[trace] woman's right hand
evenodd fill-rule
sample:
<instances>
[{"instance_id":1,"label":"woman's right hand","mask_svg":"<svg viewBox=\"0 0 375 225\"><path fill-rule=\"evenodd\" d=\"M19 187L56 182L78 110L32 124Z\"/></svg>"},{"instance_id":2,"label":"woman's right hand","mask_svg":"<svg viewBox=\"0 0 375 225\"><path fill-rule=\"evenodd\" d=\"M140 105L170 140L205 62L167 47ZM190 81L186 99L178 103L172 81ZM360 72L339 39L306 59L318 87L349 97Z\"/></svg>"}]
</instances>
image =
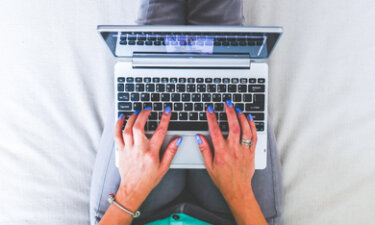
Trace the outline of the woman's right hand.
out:
<instances>
[{"instance_id":1,"label":"woman's right hand","mask_svg":"<svg viewBox=\"0 0 375 225\"><path fill-rule=\"evenodd\" d=\"M235 110L230 100L227 100L225 107L229 128L228 138L224 138L220 129L214 112L211 105L206 111L210 135L214 149L214 155L207 140L203 135L195 135L203 156L205 165L210 176L213 182L221 192L232 211L238 224L266 224L264 217L255 199L251 185L251 181L255 171L254 162L255 150L257 139L256 127L251 115L247 118L238 107ZM245 145L240 143L241 138L253 141L253 146Z\"/></svg>"}]
</instances>

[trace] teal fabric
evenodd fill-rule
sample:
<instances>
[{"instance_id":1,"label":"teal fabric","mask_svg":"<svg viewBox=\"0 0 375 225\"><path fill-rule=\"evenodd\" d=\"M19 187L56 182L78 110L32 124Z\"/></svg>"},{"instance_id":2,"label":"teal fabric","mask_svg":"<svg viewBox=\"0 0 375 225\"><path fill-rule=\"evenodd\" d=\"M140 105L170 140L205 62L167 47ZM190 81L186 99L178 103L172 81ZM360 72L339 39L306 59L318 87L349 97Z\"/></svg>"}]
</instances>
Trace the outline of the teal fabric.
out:
<instances>
[{"instance_id":1,"label":"teal fabric","mask_svg":"<svg viewBox=\"0 0 375 225\"><path fill-rule=\"evenodd\" d=\"M162 219L149 223L145 224L148 225L212 225L192 217L183 213L173 213L172 215L166 218Z\"/></svg>"}]
</instances>

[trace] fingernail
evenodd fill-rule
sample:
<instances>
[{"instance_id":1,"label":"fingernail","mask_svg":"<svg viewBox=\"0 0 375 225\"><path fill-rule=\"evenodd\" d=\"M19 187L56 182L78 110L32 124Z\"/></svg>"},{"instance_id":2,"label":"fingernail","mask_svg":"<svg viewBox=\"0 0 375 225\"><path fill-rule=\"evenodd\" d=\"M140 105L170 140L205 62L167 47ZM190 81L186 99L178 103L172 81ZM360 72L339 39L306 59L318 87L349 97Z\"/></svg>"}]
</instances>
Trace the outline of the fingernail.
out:
<instances>
[{"instance_id":1,"label":"fingernail","mask_svg":"<svg viewBox=\"0 0 375 225\"><path fill-rule=\"evenodd\" d=\"M148 106L143 109L145 110L151 110L151 106Z\"/></svg>"},{"instance_id":2,"label":"fingernail","mask_svg":"<svg viewBox=\"0 0 375 225\"><path fill-rule=\"evenodd\" d=\"M195 135L195 138L198 144L202 144L202 140L200 136L199 135Z\"/></svg>"},{"instance_id":3,"label":"fingernail","mask_svg":"<svg viewBox=\"0 0 375 225\"><path fill-rule=\"evenodd\" d=\"M182 137L179 137L175 144L177 146L179 146L181 143L183 139Z\"/></svg>"},{"instance_id":4,"label":"fingernail","mask_svg":"<svg viewBox=\"0 0 375 225\"><path fill-rule=\"evenodd\" d=\"M226 100L226 102L227 106L232 107L233 107L231 100Z\"/></svg>"},{"instance_id":5,"label":"fingernail","mask_svg":"<svg viewBox=\"0 0 375 225\"><path fill-rule=\"evenodd\" d=\"M235 108L235 109L238 114L242 114L242 110L240 108L236 107Z\"/></svg>"},{"instance_id":6,"label":"fingernail","mask_svg":"<svg viewBox=\"0 0 375 225\"><path fill-rule=\"evenodd\" d=\"M133 113L136 115L138 115L140 111L141 110L137 110Z\"/></svg>"},{"instance_id":7,"label":"fingernail","mask_svg":"<svg viewBox=\"0 0 375 225\"><path fill-rule=\"evenodd\" d=\"M169 114L169 113L171 109L171 107L169 106L167 106L164 111L165 114Z\"/></svg>"},{"instance_id":8,"label":"fingernail","mask_svg":"<svg viewBox=\"0 0 375 225\"><path fill-rule=\"evenodd\" d=\"M253 121L253 118L250 112L248 115L250 121Z\"/></svg>"},{"instance_id":9,"label":"fingernail","mask_svg":"<svg viewBox=\"0 0 375 225\"><path fill-rule=\"evenodd\" d=\"M210 105L209 104L208 109L209 113L213 113L214 111L212 106Z\"/></svg>"},{"instance_id":10,"label":"fingernail","mask_svg":"<svg viewBox=\"0 0 375 225\"><path fill-rule=\"evenodd\" d=\"M120 120L124 117L124 114L122 112L119 117L119 121Z\"/></svg>"}]
</instances>

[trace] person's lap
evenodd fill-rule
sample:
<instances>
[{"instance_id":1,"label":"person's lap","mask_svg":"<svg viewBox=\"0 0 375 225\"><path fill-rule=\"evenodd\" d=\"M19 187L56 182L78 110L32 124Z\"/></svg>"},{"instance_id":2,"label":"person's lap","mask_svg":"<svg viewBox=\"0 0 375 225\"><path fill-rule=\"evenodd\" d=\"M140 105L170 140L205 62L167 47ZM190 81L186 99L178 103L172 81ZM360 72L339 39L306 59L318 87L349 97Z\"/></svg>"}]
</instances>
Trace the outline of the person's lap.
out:
<instances>
[{"instance_id":1,"label":"person's lap","mask_svg":"<svg viewBox=\"0 0 375 225\"><path fill-rule=\"evenodd\" d=\"M137 23L142 24L192 24L196 25L201 24L242 25L243 18L242 11L242 1L223 1L195 0L191 1L179 0L146 0L142 2ZM203 208L219 214L230 214L230 210L221 194L212 182L206 170L192 170L170 169L160 183L150 194L139 210L145 215L158 210L166 206L175 200L182 194L184 190L188 190L194 197L197 203ZM120 181L120 177L114 162L114 145L113 138L114 126L113 107L109 113L99 146L91 183L90 208L91 224L96 224L103 215L109 206L107 199L108 194L116 192ZM279 160L277 154L276 144L272 127L268 124L268 149L267 168L264 170L257 170L254 176L252 183L255 195L264 214L270 224L278 224L280 213L281 184Z\"/></svg>"}]
</instances>

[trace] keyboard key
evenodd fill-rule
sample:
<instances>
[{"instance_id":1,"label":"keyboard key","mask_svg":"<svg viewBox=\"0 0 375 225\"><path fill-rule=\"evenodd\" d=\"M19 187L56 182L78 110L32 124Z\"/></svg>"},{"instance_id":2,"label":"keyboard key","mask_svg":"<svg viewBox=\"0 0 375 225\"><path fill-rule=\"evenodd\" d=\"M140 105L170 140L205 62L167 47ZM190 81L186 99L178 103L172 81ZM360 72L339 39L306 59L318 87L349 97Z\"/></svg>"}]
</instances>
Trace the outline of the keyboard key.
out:
<instances>
[{"instance_id":1,"label":"keyboard key","mask_svg":"<svg viewBox=\"0 0 375 225\"><path fill-rule=\"evenodd\" d=\"M193 111L193 103L184 103L184 111Z\"/></svg>"},{"instance_id":2,"label":"keyboard key","mask_svg":"<svg viewBox=\"0 0 375 225\"><path fill-rule=\"evenodd\" d=\"M194 111L202 111L203 109L203 103L194 103Z\"/></svg>"},{"instance_id":3,"label":"keyboard key","mask_svg":"<svg viewBox=\"0 0 375 225\"><path fill-rule=\"evenodd\" d=\"M135 82L139 83L142 82L142 78L140 77L136 77L135 80Z\"/></svg>"},{"instance_id":4,"label":"keyboard key","mask_svg":"<svg viewBox=\"0 0 375 225\"><path fill-rule=\"evenodd\" d=\"M200 102L201 100L201 94L192 94L192 101L195 102Z\"/></svg>"},{"instance_id":5,"label":"keyboard key","mask_svg":"<svg viewBox=\"0 0 375 225\"><path fill-rule=\"evenodd\" d=\"M143 109L147 107L151 107L152 109L152 103L150 102L147 102L143 103Z\"/></svg>"},{"instance_id":6,"label":"keyboard key","mask_svg":"<svg viewBox=\"0 0 375 225\"><path fill-rule=\"evenodd\" d=\"M147 130L151 131L155 131L157 129L158 125L159 124L155 121L149 121L148 124L148 129Z\"/></svg>"},{"instance_id":7,"label":"keyboard key","mask_svg":"<svg viewBox=\"0 0 375 225\"><path fill-rule=\"evenodd\" d=\"M218 85L218 92L226 92L226 88L227 90L226 86L227 85Z\"/></svg>"},{"instance_id":8,"label":"keyboard key","mask_svg":"<svg viewBox=\"0 0 375 225\"><path fill-rule=\"evenodd\" d=\"M188 113L184 112L180 112L179 115L179 120L188 120Z\"/></svg>"},{"instance_id":9,"label":"keyboard key","mask_svg":"<svg viewBox=\"0 0 375 225\"><path fill-rule=\"evenodd\" d=\"M198 120L198 113L194 112L189 112L189 120Z\"/></svg>"},{"instance_id":10,"label":"keyboard key","mask_svg":"<svg viewBox=\"0 0 375 225\"><path fill-rule=\"evenodd\" d=\"M219 113L219 120L224 121L228 120L227 119L227 117L226 113Z\"/></svg>"},{"instance_id":11,"label":"keyboard key","mask_svg":"<svg viewBox=\"0 0 375 225\"><path fill-rule=\"evenodd\" d=\"M166 87L166 92L175 92L175 84L167 84Z\"/></svg>"},{"instance_id":12,"label":"keyboard key","mask_svg":"<svg viewBox=\"0 0 375 225\"><path fill-rule=\"evenodd\" d=\"M188 78L188 83L194 83L195 82L195 78Z\"/></svg>"},{"instance_id":13,"label":"keyboard key","mask_svg":"<svg viewBox=\"0 0 375 225\"><path fill-rule=\"evenodd\" d=\"M157 120L158 119L158 115L157 112L151 112L148 118L150 120Z\"/></svg>"},{"instance_id":14,"label":"keyboard key","mask_svg":"<svg viewBox=\"0 0 375 225\"><path fill-rule=\"evenodd\" d=\"M153 103L154 109L156 111L161 111L163 109L162 104L163 103Z\"/></svg>"},{"instance_id":15,"label":"keyboard key","mask_svg":"<svg viewBox=\"0 0 375 225\"><path fill-rule=\"evenodd\" d=\"M155 102L156 101L160 101L160 94L158 93L152 93L151 96L151 101Z\"/></svg>"},{"instance_id":16,"label":"keyboard key","mask_svg":"<svg viewBox=\"0 0 375 225\"><path fill-rule=\"evenodd\" d=\"M161 78L161 82L164 83L168 83L169 79L164 77L165 78Z\"/></svg>"},{"instance_id":17,"label":"keyboard key","mask_svg":"<svg viewBox=\"0 0 375 225\"><path fill-rule=\"evenodd\" d=\"M244 94L243 97L244 102L251 102L252 100L252 95L250 94Z\"/></svg>"},{"instance_id":18,"label":"keyboard key","mask_svg":"<svg viewBox=\"0 0 375 225\"><path fill-rule=\"evenodd\" d=\"M142 41L137 41L137 43L136 41L137 45L144 45L144 42Z\"/></svg>"},{"instance_id":19,"label":"keyboard key","mask_svg":"<svg viewBox=\"0 0 375 225\"><path fill-rule=\"evenodd\" d=\"M187 87L187 92L195 92L195 84L188 84Z\"/></svg>"},{"instance_id":20,"label":"keyboard key","mask_svg":"<svg viewBox=\"0 0 375 225\"><path fill-rule=\"evenodd\" d=\"M213 94L212 97L212 101L215 102L221 102L221 94Z\"/></svg>"},{"instance_id":21,"label":"keyboard key","mask_svg":"<svg viewBox=\"0 0 375 225\"><path fill-rule=\"evenodd\" d=\"M244 104L242 103L236 103L235 106L236 107L240 108L242 112L243 110L244 112Z\"/></svg>"},{"instance_id":22,"label":"keyboard key","mask_svg":"<svg viewBox=\"0 0 375 225\"><path fill-rule=\"evenodd\" d=\"M124 84L119 84L117 85L117 89L119 92L123 92L124 90Z\"/></svg>"},{"instance_id":23,"label":"keyboard key","mask_svg":"<svg viewBox=\"0 0 375 225\"><path fill-rule=\"evenodd\" d=\"M174 111L182 111L183 109L183 104L181 103L174 103Z\"/></svg>"},{"instance_id":24,"label":"keyboard key","mask_svg":"<svg viewBox=\"0 0 375 225\"><path fill-rule=\"evenodd\" d=\"M126 84L125 87L125 91L128 92L133 92L134 90L134 84Z\"/></svg>"},{"instance_id":25,"label":"keyboard key","mask_svg":"<svg viewBox=\"0 0 375 225\"><path fill-rule=\"evenodd\" d=\"M239 81L239 79L237 78L232 78L232 82L233 84L237 84Z\"/></svg>"},{"instance_id":26,"label":"keyboard key","mask_svg":"<svg viewBox=\"0 0 375 225\"><path fill-rule=\"evenodd\" d=\"M254 78L250 78L249 81L249 83L256 83L256 79Z\"/></svg>"},{"instance_id":27,"label":"keyboard key","mask_svg":"<svg viewBox=\"0 0 375 225\"><path fill-rule=\"evenodd\" d=\"M255 122L257 132L258 131L264 131L264 122Z\"/></svg>"},{"instance_id":28,"label":"keyboard key","mask_svg":"<svg viewBox=\"0 0 375 225\"><path fill-rule=\"evenodd\" d=\"M181 121L176 122L172 121L174 122L170 122L169 125L168 130L173 131L207 131L208 129L208 123L206 122L195 122L191 121L185 122L179 122Z\"/></svg>"},{"instance_id":29,"label":"keyboard key","mask_svg":"<svg viewBox=\"0 0 375 225\"><path fill-rule=\"evenodd\" d=\"M223 78L223 83L225 84L229 84L230 83L230 79L228 78Z\"/></svg>"},{"instance_id":30,"label":"keyboard key","mask_svg":"<svg viewBox=\"0 0 375 225\"><path fill-rule=\"evenodd\" d=\"M205 78L205 83L212 83L213 81L213 79L211 78Z\"/></svg>"},{"instance_id":31,"label":"keyboard key","mask_svg":"<svg viewBox=\"0 0 375 225\"><path fill-rule=\"evenodd\" d=\"M224 104L222 103L215 103L214 106L214 110L217 111L224 111Z\"/></svg>"},{"instance_id":32,"label":"keyboard key","mask_svg":"<svg viewBox=\"0 0 375 225\"><path fill-rule=\"evenodd\" d=\"M248 92L264 92L265 90L265 86L263 85L249 85L248 88Z\"/></svg>"},{"instance_id":33,"label":"keyboard key","mask_svg":"<svg viewBox=\"0 0 375 225\"><path fill-rule=\"evenodd\" d=\"M170 103L164 103L163 106L163 110L169 106L172 110L173 108L173 107L172 103L168 102Z\"/></svg>"},{"instance_id":34,"label":"keyboard key","mask_svg":"<svg viewBox=\"0 0 375 225\"><path fill-rule=\"evenodd\" d=\"M132 103L119 103L118 106L118 110L129 110L127 111L132 110Z\"/></svg>"},{"instance_id":35,"label":"keyboard key","mask_svg":"<svg viewBox=\"0 0 375 225\"><path fill-rule=\"evenodd\" d=\"M142 110L142 103L140 102L134 102L133 104L133 108L134 112L136 110Z\"/></svg>"},{"instance_id":36,"label":"keyboard key","mask_svg":"<svg viewBox=\"0 0 375 225\"><path fill-rule=\"evenodd\" d=\"M135 41L131 40L129 40L128 43L130 45L135 45Z\"/></svg>"},{"instance_id":37,"label":"keyboard key","mask_svg":"<svg viewBox=\"0 0 375 225\"><path fill-rule=\"evenodd\" d=\"M182 94L182 101L190 101L190 94L186 93L184 94Z\"/></svg>"},{"instance_id":38,"label":"keyboard key","mask_svg":"<svg viewBox=\"0 0 375 225\"><path fill-rule=\"evenodd\" d=\"M139 92L143 92L144 90L144 84L136 84L136 91Z\"/></svg>"},{"instance_id":39,"label":"keyboard key","mask_svg":"<svg viewBox=\"0 0 375 225\"><path fill-rule=\"evenodd\" d=\"M155 90L155 84L146 84L146 92L154 92Z\"/></svg>"},{"instance_id":40,"label":"keyboard key","mask_svg":"<svg viewBox=\"0 0 375 225\"><path fill-rule=\"evenodd\" d=\"M164 92L165 90L165 85L163 84L157 84L156 87L156 92Z\"/></svg>"},{"instance_id":41,"label":"keyboard key","mask_svg":"<svg viewBox=\"0 0 375 225\"><path fill-rule=\"evenodd\" d=\"M228 92L236 92L237 90L237 89L236 85L228 85Z\"/></svg>"},{"instance_id":42,"label":"keyboard key","mask_svg":"<svg viewBox=\"0 0 375 225\"><path fill-rule=\"evenodd\" d=\"M151 83L151 78L150 77L146 77L145 79L144 77L144 82L147 83Z\"/></svg>"},{"instance_id":43,"label":"keyboard key","mask_svg":"<svg viewBox=\"0 0 375 225\"><path fill-rule=\"evenodd\" d=\"M207 85L207 91L210 92L216 92L216 85L214 84L210 84L212 85Z\"/></svg>"},{"instance_id":44,"label":"keyboard key","mask_svg":"<svg viewBox=\"0 0 375 225\"><path fill-rule=\"evenodd\" d=\"M200 112L199 115L199 120L207 120L206 113L207 112Z\"/></svg>"},{"instance_id":45,"label":"keyboard key","mask_svg":"<svg viewBox=\"0 0 375 225\"><path fill-rule=\"evenodd\" d=\"M131 93L131 101L139 101L139 94L137 93Z\"/></svg>"},{"instance_id":46,"label":"keyboard key","mask_svg":"<svg viewBox=\"0 0 375 225\"><path fill-rule=\"evenodd\" d=\"M186 83L186 78L179 78L179 83Z\"/></svg>"},{"instance_id":47,"label":"keyboard key","mask_svg":"<svg viewBox=\"0 0 375 225\"><path fill-rule=\"evenodd\" d=\"M205 103L204 106L204 111L206 111L208 107L208 106L212 106L213 108L213 103Z\"/></svg>"},{"instance_id":48,"label":"keyboard key","mask_svg":"<svg viewBox=\"0 0 375 225\"><path fill-rule=\"evenodd\" d=\"M232 100L231 96L232 98L231 94L223 94L222 99L223 103L224 102L228 100Z\"/></svg>"},{"instance_id":49,"label":"keyboard key","mask_svg":"<svg viewBox=\"0 0 375 225\"><path fill-rule=\"evenodd\" d=\"M240 93L244 92L247 92L247 85L238 85L238 92L242 92Z\"/></svg>"},{"instance_id":50,"label":"keyboard key","mask_svg":"<svg viewBox=\"0 0 375 225\"><path fill-rule=\"evenodd\" d=\"M129 94L127 93L118 93L118 101L129 101Z\"/></svg>"},{"instance_id":51,"label":"keyboard key","mask_svg":"<svg viewBox=\"0 0 375 225\"><path fill-rule=\"evenodd\" d=\"M127 77L126 79L126 83L127 82L129 83L134 82L134 78L132 77Z\"/></svg>"},{"instance_id":52,"label":"keyboard key","mask_svg":"<svg viewBox=\"0 0 375 225\"><path fill-rule=\"evenodd\" d=\"M240 81L241 84L246 84L247 82L247 78L241 78Z\"/></svg>"},{"instance_id":53,"label":"keyboard key","mask_svg":"<svg viewBox=\"0 0 375 225\"><path fill-rule=\"evenodd\" d=\"M162 93L161 96L161 101L170 101L170 94L168 93Z\"/></svg>"},{"instance_id":54,"label":"keyboard key","mask_svg":"<svg viewBox=\"0 0 375 225\"><path fill-rule=\"evenodd\" d=\"M172 112L170 120L178 120L178 113L176 112Z\"/></svg>"},{"instance_id":55,"label":"keyboard key","mask_svg":"<svg viewBox=\"0 0 375 225\"><path fill-rule=\"evenodd\" d=\"M119 82L125 82L125 78L123 77L118 77L117 80Z\"/></svg>"},{"instance_id":56,"label":"keyboard key","mask_svg":"<svg viewBox=\"0 0 375 225\"><path fill-rule=\"evenodd\" d=\"M127 41L125 40L121 40L120 43L120 45L126 45L127 43Z\"/></svg>"},{"instance_id":57,"label":"keyboard key","mask_svg":"<svg viewBox=\"0 0 375 225\"><path fill-rule=\"evenodd\" d=\"M196 82L199 83L203 83L204 81L204 79L202 78L196 78Z\"/></svg>"},{"instance_id":58,"label":"keyboard key","mask_svg":"<svg viewBox=\"0 0 375 225\"><path fill-rule=\"evenodd\" d=\"M152 78L152 82L157 83L159 83L160 82L160 78Z\"/></svg>"},{"instance_id":59,"label":"keyboard key","mask_svg":"<svg viewBox=\"0 0 375 225\"><path fill-rule=\"evenodd\" d=\"M176 87L177 92L185 92L186 85L184 84L177 84L177 89Z\"/></svg>"},{"instance_id":60,"label":"keyboard key","mask_svg":"<svg viewBox=\"0 0 375 225\"><path fill-rule=\"evenodd\" d=\"M206 85L204 84L201 84L197 85L197 92L206 92Z\"/></svg>"},{"instance_id":61,"label":"keyboard key","mask_svg":"<svg viewBox=\"0 0 375 225\"><path fill-rule=\"evenodd\" d=\"M170 78L170 83L177 83L177 78Z\"/></svg>"},{"instance_id":62,"label":"keyboard key","mask_svg":"<svg viewBox=\"0 0 375 225\"><path fill-rule=\"evenodd\" d=\"M141 101L150 101L150 94L148 93L141 93Z\"/></svg>"},{"instance_id":63,"label":"keyboard key","mask_svg":"<svg viewBox=\"0 0 375 225\"><path fill-rule=\"evenodd\" d=\"M234 94L233 97L233 101L236 102L241 102L242 101L242 97L241 94Z\"/></svg>"},{"instance_id":64,"label":"keyboard key","mask_svg":"<svg viewBox=\"0 0 375 225\"><path fill-rule=\"evenodd\" d=\"M221 78L214 78L214 83L218 84L221 83Z\"/></svg>"},{"instance_id":65,"label":"keyboard key","mask_svg":"<svg viewBox=\"0 0 375 225\"><path fill-rule=\"evenodd\" d=\"M181 101L181 94L175 93L173 93L171 97L173 103L174 102Z\"/></svg>"},{"instance_id":66,"label":"keyboard key","mask_svg":"<svg viewBox=\"0 0 375 225\"><path fill-rule=\"evenodd\" d=\"M265 79L263 78L258 78L258 83L265 83Z\"/></svg>"},{"instance_id":67,"label":"keyboard key","mask_svg":"<svg viewBox=\"0 0 375 225\"><path fill-rule=\"evenodd\" d=\"M229 130L228 123L226 122L221 122L220 121L219 126L221 130L221 131L226 132Z\"/></svg>"},{"instance_id":68,"label":"keyboard key","mask_svg":"<svg viewBox=\"0 0 375 225\"><path fill-rule=\"evenodd\" d=\"M205 102L211 102L211 94L203 94L202 97L202 101Z\"/></svg>"},{"instance_id":69,"label":"keyboard key","mask_svg":"<svg viewBox=\"0 0 375 225\"><path fill-rule=\"evenodd\" d=\"M264 120L264 113L251 113L252 116L254 120L259 121Z\"/></svg>"},{"instance_id":70,"label":"keyboard key","mask_svg":"<svg viewBox=\"0 0 375 225\"><path fill-rule=\"evenodd\" d=\"M264 103L265 99L265 95L263 94L254 94L254 103Z\"/></svg>"},{"instance_id":71,"label":"keyboard key","mask_svg":"<svg viewBox=\"0 0 375 225\"><path fill-rule=\"evenodd\" d=\"M263 111L264 109L264 104L251 104L247 103L246 106L246 111Z\"/></svg>"}]
</instances>

